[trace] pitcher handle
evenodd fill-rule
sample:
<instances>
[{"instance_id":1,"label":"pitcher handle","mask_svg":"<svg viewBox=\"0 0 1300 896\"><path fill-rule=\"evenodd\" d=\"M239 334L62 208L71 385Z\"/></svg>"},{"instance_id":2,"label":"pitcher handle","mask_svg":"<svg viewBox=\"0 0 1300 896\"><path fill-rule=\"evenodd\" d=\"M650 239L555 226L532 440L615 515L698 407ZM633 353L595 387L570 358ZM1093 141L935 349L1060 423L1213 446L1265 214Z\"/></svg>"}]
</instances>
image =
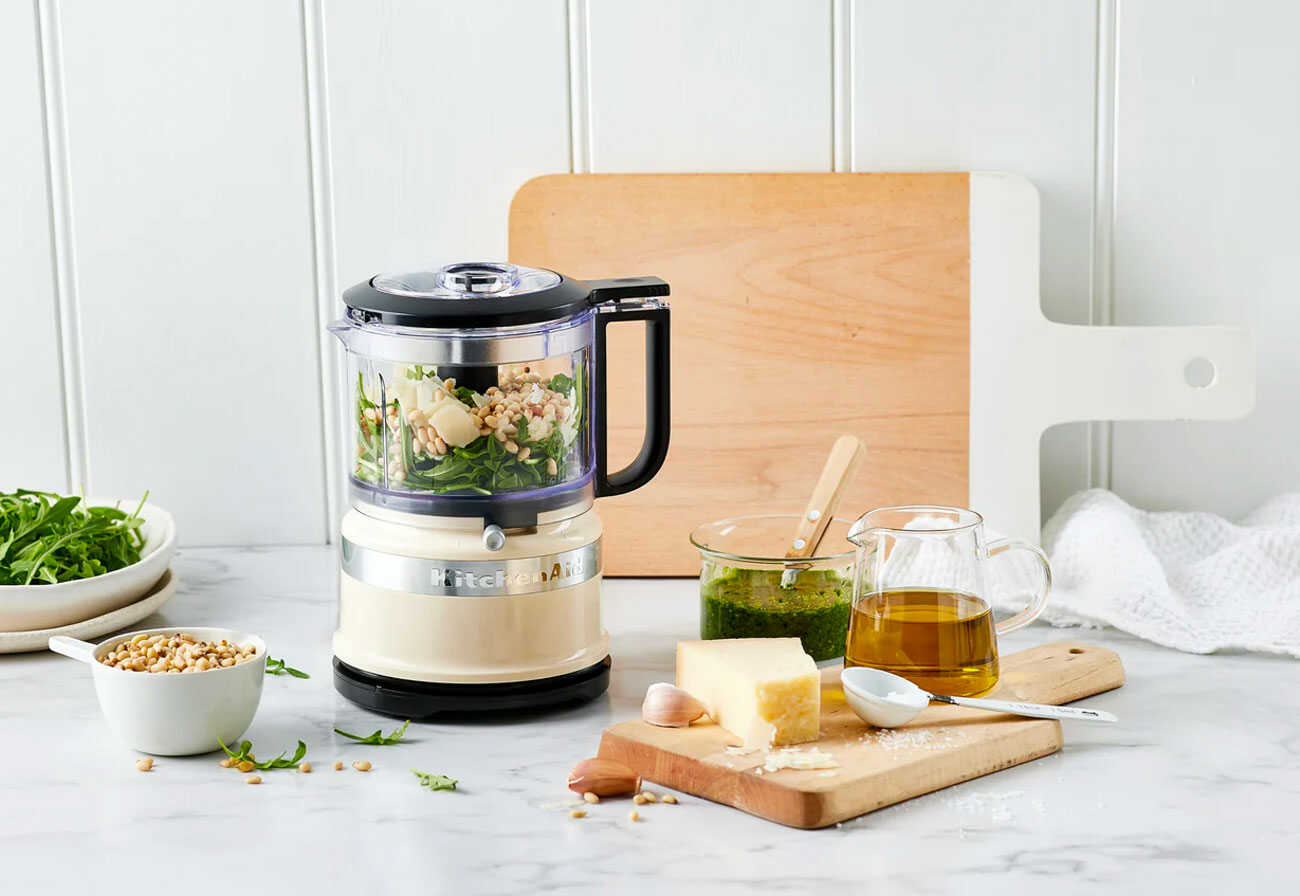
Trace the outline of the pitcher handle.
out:
<instances>
[{"instance_id":1,"label":"pitcher handle","mask_svg":"<svg viewBox=\"0 0 1300 896\"><path fill-rule=\"evenodd\" d=\"M1015 631L1026 626L1039 616L1045 607L1051 589L1052 577L1049 561L1043 551L1031 543L1021 540L1004 538L988 543L987 552L989 558L1011 551L1019 550L1028 552L1037 558L1042 571L1042 584L1026 608L1019 613L996 624L996 631L999 636Z\"/></svg>"}]
</instances>

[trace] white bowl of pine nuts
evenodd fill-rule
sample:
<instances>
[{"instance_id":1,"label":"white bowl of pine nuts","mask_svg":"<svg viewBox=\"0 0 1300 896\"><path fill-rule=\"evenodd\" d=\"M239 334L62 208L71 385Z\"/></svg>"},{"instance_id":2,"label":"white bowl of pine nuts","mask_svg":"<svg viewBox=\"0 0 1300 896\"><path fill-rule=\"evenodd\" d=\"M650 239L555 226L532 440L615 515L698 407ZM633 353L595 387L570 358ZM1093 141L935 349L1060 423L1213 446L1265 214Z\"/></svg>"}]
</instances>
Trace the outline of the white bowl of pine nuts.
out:
<instances>
[{"instance_id":1,"label":"white bowl of pine nuts","mask_svg":"<svg viewBox=\"0 0 1300 896\"><path fill-rule=\"evenodd\" d=\"M261 699L267 652L264 640L252 634L208 626L140 630L110 638L98 645L61 636L50 638L49 649L89 664L101 710L118 737L131 748L154 755L177 756L211 752L238 741L251 722Z\"/></svg>"}]
</instances>

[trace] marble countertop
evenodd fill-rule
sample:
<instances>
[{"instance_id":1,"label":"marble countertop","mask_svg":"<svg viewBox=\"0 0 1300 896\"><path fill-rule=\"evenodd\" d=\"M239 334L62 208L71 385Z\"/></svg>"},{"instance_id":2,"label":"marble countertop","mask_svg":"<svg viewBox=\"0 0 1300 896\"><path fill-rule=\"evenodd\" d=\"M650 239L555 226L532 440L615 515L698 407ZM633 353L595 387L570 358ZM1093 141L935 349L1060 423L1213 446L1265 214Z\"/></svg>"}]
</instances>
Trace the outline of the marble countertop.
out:
<instances>
[{"instance_id":1,"label":"marble countertop","mask_svg":"<svg viewBox=\"0 0 1300 896\"><path fill-rule=\"evenodd\" d=\"M603 604L615 659L610 693L591 704L543 716L505 721L413 724L405 742L389 748L351 745L331 733L333 726L364 732L395 725L349 704L331 688L329 637L334 625L334 559L329 548L187 550L176 559L180 594L143 625L202 624L248 628L263 634L274 654L311 673L312 679L268 678L261 708L247 736L264 756L305 739L316 773L269 772L262 787L246 786L212 756L157 760L155 771L143 775L100 717L86 668L50 653L0 656L0 891L17 894L79 890L114 893L127 879L162 884L184 893L562 893L613 892L803 893L862 889L907 893L1052 892L1213 892L1245 885L1244 893L1298 883L1296 806L1300 804L1300 714L1296 710L1297 664L1287 659L1250 655L1191 657L1112 632L1060 631L1038 625L1003 639L1004 653L1061 638L1088 640L1117 650L1127 667L1128 685L1087 702L1120 715L1119 726L1068 725L1063 752L819 831L793 830L688 796L677 807L649 806L640 825L627 822L628 803L601 804L581 821L567 817L566 771L595 750L603 726L636 715L646 685L672 676L673 643L696 633L696 591L693 581L610 580ZM459 793L431 793L418 787L410 767L456 776ZM370 774L329 770L334 758L372 760Z\"/></svg>"}]
</instances>

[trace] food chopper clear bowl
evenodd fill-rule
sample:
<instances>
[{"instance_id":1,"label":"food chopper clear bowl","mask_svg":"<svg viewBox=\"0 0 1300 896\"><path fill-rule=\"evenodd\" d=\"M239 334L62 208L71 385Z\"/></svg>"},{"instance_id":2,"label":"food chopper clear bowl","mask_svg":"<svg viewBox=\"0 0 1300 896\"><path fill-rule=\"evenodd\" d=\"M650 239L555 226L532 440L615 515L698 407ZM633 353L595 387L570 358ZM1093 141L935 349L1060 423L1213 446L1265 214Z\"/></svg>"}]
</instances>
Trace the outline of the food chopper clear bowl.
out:
<instances>
[{"instance_id":1,"label":"food chopper clear bowl","mask_svg":"<svg viewBox=\"0 0 1300 896\"><path fill-rule=\"evenodd\" d=\"M420 496L489 497L528 492L533 498L581 491L591 484L593 459L590 422L592 311L563 320L534 325L453 331L379 325L351 315L334 326L348 345L350 473L355 488L375 499Z\"/></svg>"},{"instance_id":2,"label":"food chopper clear bowl","mask_svg":"<svg viewBox=\"0 0 1300 896\"><path fill-rule=\"evenodd\" d=\"M701 553L700 596L700 636L704 639L762 637L799 637L806 652L819 662L844 655L851 606L855 550L846 537L853 521L836 518L830 524L815 557L788 559L783 556L801 518L797 513L733 517L705 524L693 531L690 541Z\"/></svg>"},{"instance_id":3,"label":"food chopper clear bowl","mask_svg":"<svg viewBox=\"0 0 1300 896\"><path fill-rule=\"evenodd\" d=\"M522 528L569 518L588 509L595 497L623 494L649 482L667 455L670 419L668 284L655 276L579 281L548 270L497 262L457 262L440 267L379 275L344 290L345 316L328 327L347 348L347 459L354 501L389 511L438 517L479 518L499 528ZM609 470L607 449L606 333L609 323L643 322L646 336L646 429L640 452L627 467Z\"/></svg>"}]
</instances>

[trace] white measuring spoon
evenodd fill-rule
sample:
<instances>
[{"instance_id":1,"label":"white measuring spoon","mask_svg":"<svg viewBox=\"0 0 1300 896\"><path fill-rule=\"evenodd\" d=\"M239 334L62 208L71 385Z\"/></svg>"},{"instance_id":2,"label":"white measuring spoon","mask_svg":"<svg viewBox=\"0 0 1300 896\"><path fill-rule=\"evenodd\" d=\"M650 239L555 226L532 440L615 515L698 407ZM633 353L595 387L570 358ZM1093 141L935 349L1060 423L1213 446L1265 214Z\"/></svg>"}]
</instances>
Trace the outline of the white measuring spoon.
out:
<instances>
[{"instance_id":1,"label":"white measuring spoon","mask_svg":"<svg viewBox=\"0 0 1300 896\"><path fill-rule=\"evenodd\" d=\"M921 712L931 700L971 708L1038 718L1104 722L1117 722L1117 716L1104 711L1021 702L947 696L931 694L904 678L885 671L867 667L848 667L841 672L841 681L846 700L854 713L869 724L880 728L892 728L905 724Z\"/></svg>"}]
</instances>

